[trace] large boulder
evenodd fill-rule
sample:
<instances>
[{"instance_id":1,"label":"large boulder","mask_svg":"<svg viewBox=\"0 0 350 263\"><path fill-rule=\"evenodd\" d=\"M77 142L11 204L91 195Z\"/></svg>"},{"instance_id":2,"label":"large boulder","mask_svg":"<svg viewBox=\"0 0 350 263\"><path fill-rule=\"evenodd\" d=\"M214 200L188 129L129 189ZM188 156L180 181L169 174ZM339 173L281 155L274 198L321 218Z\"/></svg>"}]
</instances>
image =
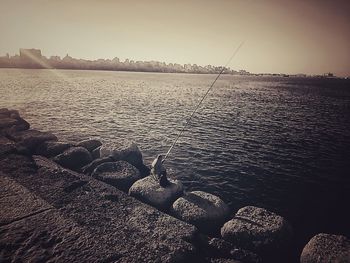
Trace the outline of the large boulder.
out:
<instances>
[{"instance_id":1,"label":"large boulder","mask_svg":"<svg viewBox=\"0 0 350 263\"><path fill-rule=\"evenodd\" d=\"M127 141L128 142L117 144L111 144L107 143L102 145L100 149L100 153L101 157L111 156L116 160L123 160L128 162L136 167L142 165L143 163L142 154L140 150L136 144L135 143L131 143Z\"/></svg>"},{"instance_id":2,"label":"large boulder","mask_svg":"<svg viewBox=\"0 0 350 263\"><path fill-rule=\"evenodd\" d=\"M300 263L320 263L327 262L350 263L350 240L344 236L338 235L334 235L321 233L315 236L307 243L302 252L300 259Z\"/></svg>"},{"instance_id":3,"label":"large boulder","mask_svg":"<svg viewBox=\"0 0 350 263\"><path fill-rule=\"evenodd\" d=\"M0 129L2 129L10 127L18 123L18 120L11 118L7 117L3 117L4 118L0 118ZM0 116L1 117L3 116Z\"/></svg>"},{"instance_id":4,"label":"large boulder","mask_svg":"<svg viewBox=\"0 0 350 263\"><path fill-rule=\"evenodd\" d=\"M11 133L15 131L20 131L29 129L30 125L29 123L22 118L20 116L17 110L10 110L3 108L5 109L1 109L0 116L0 129L2 134L6 134Z\"/></svg>"},{"instance_id":5,"label":"large boulder","mask_svg":"<svg viewBox=\"0 0 350 263\"><path fill-rule=\"evenodd\" d=\"M224 224L224 225L221 229L221 234L224 239L235 244L236 246L250 250L261 254L262 256L277 257L286 249L291 240L292 230L288 222L282 217L265 209L252 206L249 206L239 209L234 218Z\"/></svg>"},{"instance_id":6,"label":"large boulder","mask_svg":"<svg viewBox=\"0 0 350 263\"><path fill-rule=\"evenodd\" d=\"M85 140L78 143L77 146L83 147L87 149L91 154L93 151L94 150L102 145L102 144L99 140L95 139L87 139L89 140Z\"/></svg>"},{"instance_id":7,"label":"large boulder","mask_svg":"<svg viewBox=\"0 0 350 263\"><path fill-rule=\"evenodd\" d=\"M54 157L54 161L66 168L68 168L75 171L80 171L81 168L93 160L92 159L90 152L86 149L82 147L71 147L62 153Z\"/></svg>"},{"instance_id":8,"label":"large boulder","mask_svg":"<svg viewBox=\"0 0 350 263\"><path fill-rule=\"evenodd\" d=\"M53 157L58 155L62 153L69 148L73 146L72 145L71 143L62 142L50 141L45 141L38 146L35 152L36 154L41 155L47 157Z\"/></svg>"},{"instance_id":9,"label":"large boulder","mask_svg":"<svg viewBox=\"0 0 350 263\"><path fill-rule=\"evenodd\" d=\"M215 232L225 221L229 215L229 209L227 205L218 197L212 194L201 191L194 191L184 195L176 200L173 204L171 208L171 214L180 219L184 221L192 224L198 227L202 232L209 233Z\"/></svg>"},{"instance_id":10,"label":"large boulder","mask_svg":"<svg viewBox=\"0 0 350 263\"><path fill-rule=\"evenodd\" d=\"M8 109L6 108L0 108L0 114L2 114L8 112Z\"/></svg>"},{"instance_id":11,"label":"large boulder","mask_svg":"<svg viewBox=\"0 0 350 263\"><path fill-rule=\"evenodd\" d=\"M16 150L16 146L14 142L5 137L0 135L0 156L3 155L17 151Z\"/></svg>"},{"instance_id":12,"label":"large boulder","mask_svg":"<svg viewBox=\"0 0 350 263\"><path fill-rule=\"evenodd\" d=\"M4 117L12 118L16 119L16 118L20 117L19 112L16 110L9 110L6 108L1 108L0 111L0 118L6 118Z\"/></svg>"},{"instance_id":13,"label":"large boulder","mask_svg":"<svg viewBox=\"0 0 350 263\"><path fill-rule=\"evenodd\" d=\"M115 161L123 160L131 164L137 168L143 176L145 176L149 174L149 169L148 167L144 165L143 160L142 154L139 148L135 143L131 143L127 141L126 142L119 144L103 144L100 149L100 157L103 157L112 156Z\"/></svg>"},{"instance_id":14,"label":"large boulder","mask_svg":"<svg viewBox=\"0 0 350 263\"><path fill-rule=\"evenodd\" d=\"M14 140L17 144L18 148L23 148L27 149L29 153L34 153L36 148L42 143L46 141L57 141L57 137L51 133L47 132L43 132L31 129L30 130L18 131L11 132L8 136L10 139Z\"/></svg>"},{"instance_id":15,"label":"large boulder","mask_svg":"<svg viewBox=\"0 0 350 263\"><path fill-rule=\"evenodd\" d=\"M235 260L236 259L220 258L214 258L212 259L211 259L207 262L214 263L243 263L243 262Z\"/></svg>"},{"instance_id":16,"label":"large boulder","mask_svg":"<svg viewBox=\"0 0 350 263\"><path fill-rule=\"evenodd\" d=\"M238 248L233 244L222 239L216 238L210 238L208 237L206 241L202 246L203 247L205 252L209 257L220 258L227 258L241 261L245 263L259 263L261 262L261 258L259 256L252 252L241 248Z\"/></svg>"},{"instance_id":17,"label":"large boulder","mask_svg":"<svg viewBox=\"0 0 350 263\"><path fill-rule=\"evenodd\" d=\"M145 203L149 204L163 211L168 209L175 200L183 194L183 186L180 181L176 180L169 179L170 185L166 187L161 187L157 181L151 176L146 177L137 181L133 184L129 190L129 194Z\"/></svg>"},{"instance_id":18,"label":"large boulder","mask_svg":"<svg viewBox=\"0 0 350 263\"><path fill-rule=\"evenodd\" d=\"M95 160L101 158L100 151L101 146L99 147L98 147L91 152L92 158Z\"/></svg>"},{"instance_id":19,"label":"large boulder","mask_svg":"<svg viewBox=\"0 0 350 263\"><path fill-rule=\"evenodd\" d=\"M109 157L105 157L96 159L94 160L90 163L83 167L81 170L84 174L91 175L92 173L97 167L98 166L104 163L111 162L115 161L114 160L110 155Z\"/></svg>"},{"instance_id":20,"label":"large boulder","mask_svg":"<svg viewBox=\"0 0 350 263\"><path fill-rule=\"evenodd\" d=\"M93 171L92 176L102 181L114 186L119 189L123 191L127 192L133 183L141 178L139 171L133 166L127 162L123 161L119 161L115 162L108 162L101 164Z\"/></svg>"},{"instance_id":21,"label":"large boulder","mask_svg":"<svg viewBox=\"0 0 350 263\"><path fill-rule=\"evenodd\" d=\"M22 131L27 130L30 128L30 124L27 121L20 117L17 118L18 123L17 123L9 129L10 130L6 132L9 133L10 133L14 131Z\"/></svg>"},{"instance_id":22,"label":"large boulder","mask_svg":"<svg viewBox=\"0 0 350 263\"><path fill-rule=\"evenodd\" d=\"M21 131L26 130L30 128L30 124L23 119L19 117L18 119L10 118L4 117L6 118L0 118L0 126L1 134L10 134L15 131Z\"/></svg>"}]
</instances>

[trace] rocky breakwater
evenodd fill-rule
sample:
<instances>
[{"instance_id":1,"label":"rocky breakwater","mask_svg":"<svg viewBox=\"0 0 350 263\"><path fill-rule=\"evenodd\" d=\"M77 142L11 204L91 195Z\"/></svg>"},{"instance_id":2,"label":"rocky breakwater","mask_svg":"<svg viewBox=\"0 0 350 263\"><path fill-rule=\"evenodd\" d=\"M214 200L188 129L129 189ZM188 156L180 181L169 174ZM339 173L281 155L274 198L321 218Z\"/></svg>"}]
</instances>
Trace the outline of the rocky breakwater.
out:
<instances>
[{"instance_id":1,"label":"rocky breakwater","mask_svg":"<svg viewBox=\"0 0 350 263\"><path fill-rule=\"evenodd\" d=\"M287 221L280 216L265 209L250 206L240 209L234 216L226 204L217 196L201 191L186 192L181 182L170 178L170 186L162 187L149 175L150 169L143 162L142 154L136 144L128 142L117 145L103 144L95 139L75 143L61 141L53 134L30 129L30 125L20 117L17 111L0 109L0 188L3 189L0 193L1 208L0 213L0 262L25 261L90 262L276 262L290 262L289 257L293 231ZM318 257L327 242L312 242L304 249L301 262L322 262L312 260Z\"/></svg>"},{"instance_id":2,"label":"rocky breakwater","mask_svg":"<svg viewBox=\"0 0 350 263\"><path fill-rule=\"evenodd\" d=\"M91 176L78 172L86 162L92 160L93 147L84 143L73 143L59 142L57 137L50 133L31 130L29 126L17 126L22 124L16 111L14 116L12 111L1 109L0 162L0 262L191 262L196 256L195 240L198 234L195 227L172 217L131 197L124 192ZM113 171L100 168L98 172L124 173L130 169L134 175L140 173L119 160L111 160L116 163ZM72 160L60 163L60 155L68 160L69 155ZM71 166L74 159L79 165ZM73 169L61 166L66 165Z\"/></svg>"}]
</instances>

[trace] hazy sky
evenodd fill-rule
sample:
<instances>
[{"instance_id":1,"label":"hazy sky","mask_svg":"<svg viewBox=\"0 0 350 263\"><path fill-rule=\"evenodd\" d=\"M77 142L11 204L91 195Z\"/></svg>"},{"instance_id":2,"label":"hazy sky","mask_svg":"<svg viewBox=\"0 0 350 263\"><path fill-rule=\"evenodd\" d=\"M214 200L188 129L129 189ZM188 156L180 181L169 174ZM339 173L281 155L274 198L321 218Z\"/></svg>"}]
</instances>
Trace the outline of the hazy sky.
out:
<instances>
[{"instance_id":1,"label":"hazy sky","mask_svg":"<svg viewBox=\"0 0 350 263\"><path fill-rule=\"evenodd\" d=\"M288 1L284 0L210 0L179 0L173 1L163 0L115 1L109 0L0 0L0 55L19 53L18 48L40 48L45 56L58 55L63 56L67 54L77 58L93 59L118 57L123 60L127 58L135 60L154 60L184 64L185 63L224 65L241 41L246 42L229 66L234 69L245 69L252 72L293 73L318 74L328 72L333 72L341 76L350 76L350 1L331 0L327 1L319 0Z\"/></svg>"}]
</instances>

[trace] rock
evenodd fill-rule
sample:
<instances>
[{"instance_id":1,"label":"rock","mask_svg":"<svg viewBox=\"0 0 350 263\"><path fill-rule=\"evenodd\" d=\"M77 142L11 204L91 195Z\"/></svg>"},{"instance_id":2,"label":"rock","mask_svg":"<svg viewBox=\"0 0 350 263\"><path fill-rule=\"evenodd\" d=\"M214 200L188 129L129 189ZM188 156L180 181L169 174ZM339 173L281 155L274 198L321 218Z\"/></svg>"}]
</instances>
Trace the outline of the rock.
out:
<instances>
[{"instance_id":1,"label":"rock","mask_svg":"<svg viewBox=\"0 0 350 263\"><path fill-rule=\"evenodd\" d=\"M144 165L138 167L135 167L139 170L142 177L145 177L150 175L150 170L151 170L148 166Z\"/></svg>"},{"instance_id":2,"label":"rock","mask_svg":"<svg viewBox=\"0 0 350 263\"><path fill-rule=\"evenodd\" d=\"M50 208L50 206L32 194L25 188L17 184L15 180L7 177L0 172L0 184L1 188L0 197L1 208L0 219L0 226L11 223L15 221L20 220L28 215L36 213L36 212Z\"/></svg>"},{"instance_id":3,"label":"rock","mask_svg":"<svg viewBox=\"0 0 350 263\"><path fill-rule=\"evenodd\" d=\"M234 249L230 251L230 256L235 259L239 260L245 263L261 263L262 261L262 259L256 254L250 251L239 248L234 248Z\"/></svg>"},{"instance_id":4,"label":"rock","mask_svg":"<svg viewBox=\"0 0 350 263\"><path fill-rule=\"evenodd\" d=\"M100 149L100 156L103 157L112 156L115 161L123 160L128 162L137 168L143 176L145 176L149 175L149 169L148 167L144 165L143 160L142 154L140 150L136 144L134 143L125 142L124 144L114 145L116 144L103 144Z\"/></svg>"},{"instance_id":5,"label":"rock","mask_svg":"<svg viewBox=\"0 0 350 263\"><path fill-rule=\"evenodd\" d=\"M14 142L5 137L0 135L0 156L3 155L10 153L12 153L16 151L16 146Z\"/></svg>"},{"instance_id":6,"label":"rock","mask_svg":"<svg viewBox=\"0 0 350 263\"><path fill-rule=\"evenodd\" d=\"M19 111L3 109L0 113L0 130L2 130L2 134L6 134L11 133L15 131L20 131L27 130L30 128L30 124L22 118L20 116L18 112Z\"/></svg>"},{"instance_id":7,"label":"rock","mask_svg":"<svg viewBox=\"0 0 350 263\"><path fill-rule=\"evenodd\" d=\"M169 179L171 185L164 188L159 185L159 183L154 180L150 175L146 177L137 181L133 184L129 190L129 194L145 203L149 204L161 210L167 210L175 200L183 194L183 186L180 181L176 180Z\"/></svg>"},{"instance_id":8,"label":"rock","mask_svg":"<svg viewBox=\"0 0 350 263\"><path fill-rule=\"evenodd\" d=\"M209 262L212 263L242 263L241 261L233 260L235 259L219 258L213 258L212 260L211 258Z\"/></svg>"},{"instance_id":9,"label":"rock","mask_svg":"<svg viewBox=\"0 0 350 263\"><path fill-rule=\"evenodd\" d=\"M47 132L41 132L36 130L30 129L31 130L20 131L16 131L12 132L8 135L10 139L14 140L17 144L18 147L23 147L27 149L31 153L35 152L36 147L37 147L42 143L46 141L57 141L57 137L51 133Z\"/></svg>"},{"instance_id":10,"label":"rock","mask_svg":"<svg viewBox=\"0 0 350 263\"><path fill-rule=\"evenodd\" d=\"M192 224L196 226L203 232L207 233L211 233L218 229L225 221L229 215L229 209L227 205L218 197L209 193L201 191L194 191L184 195L176 200L173 204L171 210L171 214L180 219L184 221Z\"/></svg>"},{"instance_id":11,"label":"rock","mask_svg":"<svg viewBox=\"0 0 350 263\"><path fill-rule=\"evenodd\" d=\"M333 262L350 263L350 240L344 236L338 235L334 235L321 233L315 236L307 243L302 252L300 259L300 263L314 263Z\"/></svg>"},{"instance_id":12,"label":"rock","mask_svg":"<svg viewBox=\"0 0 350 263\"><path fill-rule=\"evenodd\" d=\"M16 118L20 116L18 111L16 110L8 110L7 108L3 108L1 109L0 110L0 118L7 117L12 118Z\"/></svg>"},{"instance_id":13,"label":"rock","mask_svg":"<svg viewBox=\"0 0 350 263\"><path fill-rule=\"evenodd\" d=\"M121 190L127 192L133 183L141 178L139 171L133 166L127 162L123 161L118 161L116 162L108 162L101 164L93 171L92 176Z\"/></svg>"},{"instance_id":14,"label":"rock","mask_svg":"<svg viewBox=\"0 0 350 263\"><path fill-rule=\"evenodd\" d=\"M100 148L102 147L98 147L92 151L91 154L93 159L95 160L100 158L101 157L100 154Z\"/></svg>"},{"instance_id":15,"label":"rock","mask_svg":"<svg viewBox=\"0 0 350 263\"><path fill-rule=\"evenodd\" d=\"M103 163L109 162L113 162L115 160L110 156L108 157L100 158L93 161L82 168L81 171L85 174L89 175L94 171L96 167Z\"/></svg>"},{"instance_id":16,"label":"rock","mask_svg":"<svg viewBox=\"0 0 350 263\"><path fill-rule=\"evenodd\" d=\"M26 121L20 117L17 118L18 122L18 123L11 127L9 131L7 132L10 133L14 131L21 131L28 130L30 128L30 124Z\"/></svg>"},{"instance_id":17,"label":"rock","mask_svg":"<svg viewBox=\"0 0 350 263\"><path fill-rule=\"evenodd\" d=\"M18 120L12 118L6 117L4 118L0 118L0 129L8 128L12 126L13 126L18 123Z\"/></svg>"},{"instance_id":18,"label":"rock","mask_svg":"<svg viewBox=\"0 0 350 263\"><path fill-rule=\"evenodd\" d=\"M261 262L261 258L253 252L239 248L235 247L234 244L225 241L225 240L217 238L211 238L208 243L206 249L207 253L213 256L219 257L230 258L232 259L241 261L245 263L259 263Z\"/></svg>"},{"instance_id":19,"label":"rock","mask_svg":"<svg viewBox=\"0 0 350 263\"><path fill-rule=\"evenodd\" d=\"M9 110L6 108L0 108L0 114L7 113Z\"/></svg>"},{"instance_id":20,"label":"rock","mask_svg":"<svg viewBox=\"0 0 350 263\"><path fill-rule=\"evenodd\" d=\"M54 161L66 168L68 168L75 171L79 171L80 169L81 168L93 160L92 159L90 152L86 149L82 147L71 147L63 152L62 154L57 155L54 159Z\"/></svg>"},{"instance_id":21,"label":"rock","mask_svg":"<svg viewBox=\"0 0 350 263\"><path fill-rule=\"evenodd\" d=\"M231 250L235 249L234 245L222 239L218 238L213 238L209 239L208 237L209 240L207 241L206 248L207 253L208 253L211 255L218 257L226 257L226 258L230 256Z\"/></svg>"},{"instance_id":22,"label":"rock","mask_svg":"<svg viewBox=\"0 0 350 263\"><path fill-rule=\"evenodd\" d=\"M223 238L239 247L259 253L263 256L274 256L280 253L287 247L291 240L292 232L290 225L284 218L276 214L265 209L251 206L240 208L233 219L225 223L221 230L221 234Z\"/></svg>"},{"instance_id":23,"label":"rock","mask_svg":"<svg viewBox=\"0 0 350 263\"><path fill-rule=\"evenodd\" d=\"M42 143L36 148L35 154L41 155L47 157L53 157L62 153L69 148L73 146L72 145L71 143L59 142L51 141L47 141Z\"/></svg>"},{"instance_id":24,"label":"rock","mask_svg":"<svg viewBox=\"0 0 350 263\"><path fill-rule=\"evenodd\" d=\"M85 140L78 143L77 146L79 147L83 147L87 149L91 154L93 151L94 150L102 145L102 144L99 140L93 139L88 139L90 140Z\"/></svg>"}]
</instances>

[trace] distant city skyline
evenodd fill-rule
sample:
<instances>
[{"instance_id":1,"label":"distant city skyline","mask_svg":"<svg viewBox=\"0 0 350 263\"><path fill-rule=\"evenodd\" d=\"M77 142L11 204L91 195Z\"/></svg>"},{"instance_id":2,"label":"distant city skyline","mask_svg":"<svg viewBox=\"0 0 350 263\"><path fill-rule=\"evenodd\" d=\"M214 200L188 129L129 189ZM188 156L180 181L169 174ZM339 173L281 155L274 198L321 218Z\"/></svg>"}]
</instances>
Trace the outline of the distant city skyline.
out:
<instances>
[{"instance_id":1,"label":"distant city skyline","mask_svg":"<svg viewBox=\"0 0 350 263\"><path fill-rule=\"evenodd\" d=\"M24 49L19 49L19 53L13 54L6 53L5 57L0 55L0 68L27 68L50 69L71 69L94 70L128 71L149 72L176 73L214 74L218 74L224 69L223 74L240 75L272 76L270 75L285 77L293 76L296 77L339 77L330 72L319 74L308 75L303 73L292 74L261 72L258 73L250 72L244 69L231 69L230 67L207 65L200 65L188 63L187 64L171 63L166 63L162 61L151 60L149 61L135 61L127 58L123 61L117 57L105 59L88 60L79 58L75 58L67 54L63 57L55 55L46 56L41 53L41 49L29 48L31 49Z\"/></svg>"},{"instance_id":2,"label":"distant city skyline","mask_svg":"<svg viewBox=\"0 0 350 263\"><path fill-rule=\"evenodd\" d=\"M223 66L241 40L246 42L229 67L236 69L244 69L251 72L259 73L263 72L292 74L303 73L312 75L332 72L339 76L350 76L350 2L342 0L328 1L283 1L271 0L261 1L225 0L211 1L207 0L173 1L161 0L139 1L111 1L77 0L73 1L63 0L59 1L35 0L2 0L0 5L2 10L0 18L0 56L17 53L19 48L40 47L43 54L65 56L68 52L70 56L89 60L108 59L116 55L122 60L128 59L136 61L163 61L167 63L189 64Z\"/></svg>"},{"instance_id":3,"label":"distant city skyline","mask_svg":"<svg viewBox=\"0 0 350 263\"><path fill-rule=\"evenodd\" d=\"M229 74L250 75L250 73L244 70L234 70L229 67L218 67L210 65L185 64L171 63L167 63L160 61L137 61L126 59L122 61L117 57L110 59L87 60L79 58L73 58L67 54L62 59L60 56L54 55L47 57L42 54L40 49L30 48L32 49L22 49L21 47L18 54L11 55L7 53L5 56L0 56L0 68L28 68L51 69L71 69L94 70L130 71L149 72L178 73L218 74L223 70L223 74Z\"/></svg>"}]
</instances>

